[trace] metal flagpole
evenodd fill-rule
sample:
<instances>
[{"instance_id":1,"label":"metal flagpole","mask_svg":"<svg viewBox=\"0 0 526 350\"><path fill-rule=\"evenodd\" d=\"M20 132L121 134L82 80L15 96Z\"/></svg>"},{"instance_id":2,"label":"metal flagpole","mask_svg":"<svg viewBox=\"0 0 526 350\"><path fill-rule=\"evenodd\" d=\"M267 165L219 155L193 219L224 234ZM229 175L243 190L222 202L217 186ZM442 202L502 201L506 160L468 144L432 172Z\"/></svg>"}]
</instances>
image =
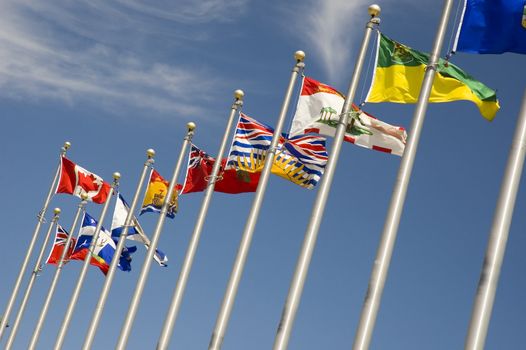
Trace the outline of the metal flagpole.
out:
<instances>
[{"instance_id":1,"label":"metal flagpole","mask_svg":"<svg viewBox=\"0 0 526 350\"><path fill-rule=\"evenodd\" d=\"M113 182L109 193L104 204L101 214L90 244L88 253L86 254L80 274L69 304L55 343L54 349L59 350L61 349L75 308L77 303L84 280L88 270L96 243L99 237L103 222L111 200L112 194L114 194L119 182L121 175L116 171L113 175Z\"/></svg>"},{"instance_id":2,"label":"metal flagpole","mask_svg":"<svg viewBox=\"0 0 526 350\"><path fill-rule=\"evenodd\" d=\"M136 191L128 211L126 219L115 250L114 257L111 262L108 273L107 273L102 291L100 293L99 299L94 311L89 329L84 342L83 349L88 350L91 348L102 314L120 258L123 249L125 245L129 229L129 227L133 225L134 213L147 172L152 166L154 162L155 151L151 149L146 150L147 158L144 164L143 168Z\"/></svg>"},{"instance_id":3,"label":"metal flagpole","mask_svg":"<svg viewBox=\"0 0 526 350\"><path fill-rule=\"evenodd\" d=\"M218 314L215 327L209 345L209 350L218 350L221 348L228 323L248 253L260 209L264 196L272 165L274 161L279 140L283 126L296 79L299 74L304 68L304 61L305 53L302 51L296 51L295 56L296 62L292 72L285 96L274 132L272 140L266 156L264 167L261 173L254 199L244 230L240 244L223 300L220 311Z\"/></svg>"},{"instance_id":4,"label":"metal flagpole","mask_svg":"<svg viewBox=\"0 0 526 350\"><path fill-rule=\"evenodd\" d=\"M242 90L237 90L234 92L235 100L231 107L231 112L228 119L224 135L207 186L200 211L194 229L179 276L173 296L171 304L167 314L157 346L157 350L163 349L167 349L173 330L182 300L188 278L193 262L208 209L218 176L222 158L228 141L230 132L236 112L239 112L242 106L244 94Z\"/></svg>"},{"instance_id":5,"label":"metal flagpole","mask_svg":"<svg viewBox=\"0 0 526 350\"><path fill-rule=\"evenodd\" d=\"M0 321L0 341L2 337L15 301L25 272L31 255L41 226L44 221L44 217L52 196L61 171L61 162L60 160L53 180L43 206L38 215L37 216L38 220L31 240L14 287L4 313ZM71 142L65 142L61 150L60 156L61 158L65 156L67 151L71 146Z\"/></svg>"},{"instance_id":6,"label":"metal flagpole","mask_svg":"<svg viewBox=\"0 0 526 350\"><path fill-rule=\"evenodd\" d=\"M522 173L526 149L526 90L525 90L521 109L509 155L508 161L494 216L493 223L483 264L465 344L465 350L482 350L484 347L501 269L504 256L517 194Z\"/></svg>"},{"instance_id":7,"label":"metal flagpole","mask_svg":"<svg viewBox=\"0 0 526 350\"><path fill-rule=\"evenodd\" d=\"M140 274L132 300L129 307L128 312L121 331L116 349L123 350L125 349L138 308L148 275L153 257L158 244L168 209L178 177L182 163L187 151L187 147L190 145L196 126L192 121L187 124L187 133L184 139L179 156L169 186L159 217L156 227L152 236L151 243Z\"/></svg>"},{"instance_id":8,"label":"metal flagpole","mask_svg":"<svg viewBox=\"0 0 526 350\"><path fill-rule=\"evenodd\" d=\"M408 139L401 162L385 222L381 239L373 266L369 283L364 302L358 327L353 346L353 350L364 350L369 348L370 343L390 263L409 182L415 158L419 140L431 91L440 54L446 32L453 1L445 0L442 15L437 32L432 52L427 66L413 118Z\"/></svg>"},{"instance_id":9,"label":"metal flagpole","mask_svg":"<svg viewBox=\"0 0 526 350\"><path fill-rule=\"evenodd\" d=\"M17 314L10 334L7 341L5 349L10 350L16 337L17 331L21 321L36 278L42 269L41 265L43 256L54 226L58 221L61 210L59 208L55 208L53 218L50 224L40 251L30 278L25 292L20 305L19 310Z\"/></svg>"},{"instance_id":10,"label":"metal flagpole","mask_svg":"<svg viewBox=\"0 0 526 350\"><path fill-rule=\"evenodd\" d=\"M64 260L66 260L66 255L69 249L76 226L81 213L86 206L88 197L86 193L81 194L81 201L78 206L69 234L64 245L63 251L60 257L53 279L49 288L48 293L32 336L28 349L34 350L37 344L42 327L45 319L59 279L64 265Z\"/></svg>"},{"instance_id":11,"label":"metal flagpole","mask_svg":"<svg viewBox=\"0 0 526 350\"><path fill-rule=\"evenodd\" d=\"M346 98L343 106L328 160L317 194L316 200L312 210L310 221L306 231L302 248L297 263L296 268L282 313L281 319L274 342L274 350L287 348L295 317L300 301L317 237L330 189L347 126L350 113L350 109L357 89L371 34L374 29L380 22L380 18L376 17L380 14L380 7L377 5L372 5L367 9L371 19L367 22L364 37Z\"/></svg>"}]
</instances>

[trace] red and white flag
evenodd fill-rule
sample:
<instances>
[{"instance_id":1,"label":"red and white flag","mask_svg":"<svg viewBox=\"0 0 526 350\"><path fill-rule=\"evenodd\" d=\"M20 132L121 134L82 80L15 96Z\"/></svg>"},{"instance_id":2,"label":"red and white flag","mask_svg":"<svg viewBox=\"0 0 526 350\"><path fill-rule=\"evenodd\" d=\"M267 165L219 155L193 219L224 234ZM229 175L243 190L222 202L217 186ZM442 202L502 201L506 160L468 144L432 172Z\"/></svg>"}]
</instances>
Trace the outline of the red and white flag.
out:
<instances>
[{"instance_id":1,"label":"red and white flag","mask_svg":"<svg viewBox=\"0 0 526 350\"><path fill-rule=\"evenodd\" d=\"M308 133L315 133L334 137L345 98L340 92L328 85L319 82L311 78L305 77L303 83L296 111L290 132L290 136ZM344 140L366 148L402 156L406 143L407 133L403 127L390 125L360 110L353 104L353 111L349 123L353 117L354 123L348 125Z\"/></svg>"},{"instance_id":2,"label":"red and white flag","mask_svg":"<svg viewBox=\"0 0 526 350\"><path fill-rule=\"evenodd\" d=\"M71 194L80 198L83 193L88 194L88 199L96 203L100 204L104 203L111 190L111 186L100 177L94 173L90 172L74 163L65 157L61 157L61 171L60 178L56 193L62 193Z\"/></svg>"}]
</instances>

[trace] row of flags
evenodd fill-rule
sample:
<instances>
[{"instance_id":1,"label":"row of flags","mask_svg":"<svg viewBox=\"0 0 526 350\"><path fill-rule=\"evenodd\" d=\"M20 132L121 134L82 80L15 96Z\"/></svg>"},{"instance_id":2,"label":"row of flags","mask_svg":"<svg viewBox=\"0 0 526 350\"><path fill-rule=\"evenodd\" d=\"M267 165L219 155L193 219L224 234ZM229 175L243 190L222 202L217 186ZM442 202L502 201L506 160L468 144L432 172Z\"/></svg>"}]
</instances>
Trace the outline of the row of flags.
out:
<instances>
[{"instance_id":1,"label":"row of flags","mask_svg":"<svg viewBox=\"0 0 526 350\"><path fill-rule=\"evenodd\" d=\"M311 189L319 182L328 159L325 138L320 135L333 137L345 99L344 95L331 86L305 76L302 81L298 102L289 133L280 136L271 172L304 188ZM416 103L425 68L429 59L428 55L397 42L379 32L374 77L365 102ZM215 191L231 194L255 192L274 133L273 128L241 112L228 156L221 160L220 172L215 181ZM440 60L429 102L446 102L458 100L468 100L476 104L484 118L492 120L499 108L496 92L476 80L448 61ZM402 156L407 139L407 133L404 127L391 125L376 118L353 104L349 124L346 129L344 140L359 146L386 153ZM84 194L95 203L104 203L111 192L111 186L100 177L62 156L60 176L56 192L69 194L79 197ZM192 143L189 153L186 174L183 184L177 185L168 206L167 217L174 218L178 208L179 195L205 191L216 160ZM91 264L99 267L103 273L107 274L129 207L120 193L116 199L111 231L102 229L94 250ZM170 185L156 170L152 169L140 213L160 212ZM85 213L82 226L67 255L66 260L83 260L88 249L97 223L89 214ZM126 239L141 243L148 249L150 242L135 215ZM66 232L59 225L48 263L55 264L63 249ZM126 247L119 259L119 268L124 271L131 271L131 255L137 247ZM157 248L154 257L160 266L167 266L167 256Z\"/></svg>"},{"instance_id":2,"label":"row of flags","mask_svg":"<svg viewBox=\"0 0 526 350\"><path fill-rule=\"evenodd\" d=\"M274 174L307 189L313 189L323 175L328 158L324 136L334 137L346 97L332 87L309 77L303 77L298 102L289 133L280 135L271 170ZM274 129L241 112L228 156L217 161L192 143L189 154L184 184L177 185L168 205L167 217L174 218L178 208L179 195L204 191L211 180L215 182L215 191L232 194L255 192L274 134ZM457 36L454 50L479 53L526 52L526 6L519 0L498 1L466 0L462 23ZM417 103L429 55L406 46L378 32L375 72L365 103L391 102L398 103ZM97 267L106 275L116 250L116 245L129 213L129 206L119 193L115 198L115 208L110 231L102 227L92 253L89 249L98 222L85 211L78 237L73 238L69 247L64 247L69 234L58 224L53 246L46 263L57 265L63 251L67 248L66 261L83 260L91 253L90 264ZM471 101L477 106L481 115L488 120L493 120L500 107L495 91L472 77L448 60L439 60L429 102ZM403 155L407 137L405 127L387 124L362 110L362 106L352 105L349 123L346 127L344 140L362 147L399 156ZM58 183L55 193L71 194L78 197L87 196L88 200L100 204L105 203L112 192L112 187L100 177L62 156ZM152 168L140 213L160 212L169 190L169 182ZM134 215L126 238L150 248L151 242ZM132 255L138 248L130 246L124 248L119 258L119 270L131 271ZM156 247L154 258L160 266L167 266L168 257ZM211 179L212 169L216 161L221 162L218 177Z\"/></svg>"}]
</instances>

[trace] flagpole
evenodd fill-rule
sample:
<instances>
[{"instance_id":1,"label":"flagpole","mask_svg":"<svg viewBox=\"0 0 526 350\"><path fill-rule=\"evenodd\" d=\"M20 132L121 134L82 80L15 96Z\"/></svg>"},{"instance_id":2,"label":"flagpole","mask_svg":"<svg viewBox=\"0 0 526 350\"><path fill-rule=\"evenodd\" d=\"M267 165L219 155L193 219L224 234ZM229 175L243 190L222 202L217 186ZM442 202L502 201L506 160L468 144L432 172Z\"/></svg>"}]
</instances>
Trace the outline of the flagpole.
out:
<instances>
[{"instance_id":1,"label":"flagpole","mask_svg":"<svg viewBox=\"0 0 526 350\"><path fill-rule=\"evenodd\" d=\"M53 218L50 224L40 251L33 270L28 283L26 290L23 297L11 331L7 341L5 349L7 350L11 349L17 333L20 322L22 318L29 298L34 284L35 280L42 268L41 264L44 253L52 231L54 226L58 221L61 210L59 208L55 208Z\"/></svg>"},{"instance_id":2,"label":"flagpole","mask_svg":"<svg viewBox=\"0 0 526 350\"><path fill-rule=\"evenodd\" d=\"M302 51L296 51L294 56L296 60L289 82L270 146L266 155L264 166L260 176L253 203L247 220L239 247L222 303L221 308L218 314L215 327L209 345L209 350L219 350L222 345L237 292L252 239L260 209L264 196L271 170L275 157L278 144L296 79L305 66L304 61L305 53Z\"/></svg>"},{"instance_id":3,"label":"flagpole","mask_svg":"<svg viewBox=\"0 0 526 350\"><path fill-rule=\"evenodd\" d=\"M452 0L445 0L442 15L436 35L432 53L425 71L420 93L415 110L408 139L401 162L385 222L381 239L373 266L369 283L365 298L357 331L353 345L353 350L364 350L369 348L374 327L392 255L409 182L425 117L429 98L431 91L440 54L443 43L452 6Z\"/></svg>"},{"instance_id":4,"label":"flagpole","mask_svg":"<svg viewBox=\"0 0 526 350\"><path fill-rule=\"evenodd\" d=\"M133 223L134 213L148 170L153 166L154 162L155 151L151 149L146 150L147 158L144 164L137 188L130 207L129 207L127 216L115 250L114 256L111 262L105 281L92 317L91 323L84 342L83 349L88 350L91 348L109 292L120 258L122 252L125 245L129 229L129 228Z\"/></svg>"},{"instance_id":5,"label":"flagpole","mask_svg":"<svg viewBox=\"0 0 526 350\"><path fill-rule=\"evenodd\" d=\"M208 209L218 176L224 151L225 151L236 112L240 111L243 104L243 100L244 94L242 90L237 90L234 92L235 100L231 107L231 111L227 123L225 131L207 186L200 211L194 229L179 276L173 296L171 304L164 322L163 328L157 346L157 350L161 350L167 349L177 317L193 262Z\"/></svg>"},{"instance_id":6,"label":"flagpole","mask_svg":"<svg viewBox=\"0 0 526 350\"><path fill-rule=\"evenodd\" d=\"M357 89L371 34L374 29L380 22L380 18L376 17L380 14L380 7L377 5L372 5L368 7L368 12L371 17L367 23L364 37L346 98L343 106L328 160L320 185L312 212L309 224L305 234L303 246L298 259L295 272L291 283L274 342L274 350L287 348L295 317L300 301L309 266L311 260L317 237L334 174L348 122L351 106Z\"/></svg>"},{"instance_id":7,"label":"flagpole","mask_svg":"<svg viewBox=\"0 0 526 350\"><path fill-rule=\"evenodd\" d=\"M61 163L60 160L53 180L43 206L38 215L37 216L38 220L31 240L14 287L4 313L0 321L0 340L1 340L5 329L20 287L22 279L26 271L28 263L36 242L41 225L44 221L44 217L52 196L61 171ZM71 142L65 142L60 153L60 158L64 157L71 146Z\"/></svg>"},{"instance_id":8,"label":"flagpole","mask_svg":"<svg viewBox=\"0 0 526 350\"><path fill-rule=\"evenodd\" d=\"M504 256L517 194L521 178L526 150L526 90L525 90L521 109L509 155L508 161L499 196L483 264L465 344L465 350L480 350L484 349L487 333Z\"/></svg>"},{"instance_id":9,"label":"flagpole","mask_svg":"<svg viewBox=\"0 0 526 350\"><path fill-rule=\"evenodd\" d=\"M115 194L115 190L118 186L121 175L116 171L113 175L113 182L109 193L104 204L102 211L90 244L88 253L86 254L80 274L69 304L55 343L54 349L59 350L61 349L76 305L86 275L88 270L96 243L99 237L103 222L111 200L112 194Z\"/></svg>"},{"instance_id":10,"label":"flagpole","mask_svg":"<svg viewBox=\"0 0 526 350\"><path fill-rule=\"evenodd\" d=\"M63 268L67 253L69 249L76 226L81 213L86 206L88 197L86 193L82 193L81 196L81 201L78 206L72 225L64 245L63 251L60 257L53 279L49 288L48 293L32 336L28 349L34 350L38 341L41 330L57 285L59 279Z\"/></svg>"},{"instance_id":11,"label":"flagpole","mask_svg":"<svg viewBox=\"0 0 526 350\"><path fill-rule=\"evenodd\" d=\"M192 121L187 124L187 133L184 139L178 159L169 186L159 217L156 227L152 236L151 243L144 262L129 309L120 334L116 349L123 350L125 349L138 308L148 275L153 257L158 244L168 209L178 177L182 163L187 151L187 147L190 145L196 126Z\"/></svg>"}]
</instances>

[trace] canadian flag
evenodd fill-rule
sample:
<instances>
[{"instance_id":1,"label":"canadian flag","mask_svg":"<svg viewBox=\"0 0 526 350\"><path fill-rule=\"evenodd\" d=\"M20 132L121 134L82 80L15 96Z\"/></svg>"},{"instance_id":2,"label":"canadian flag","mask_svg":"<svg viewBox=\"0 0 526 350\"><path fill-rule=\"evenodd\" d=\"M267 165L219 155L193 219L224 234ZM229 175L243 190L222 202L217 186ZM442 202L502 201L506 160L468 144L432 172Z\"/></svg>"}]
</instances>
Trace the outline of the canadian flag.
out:
<instances>
[{"instance_id":1,"label":"canadian flag","mask_svg":"<svg viewBox=\"0 0 526 350\"><path fill-rule=\"evenodd\" d=\"M61 157L61 171L60 178L56 193L62 193L71 194L80 198L83 193L88 194L88 200L101 204L104 203L109 194L110 194L111 186L100 177L94 173L90 172L74 163L65 157Z\"/></svg>"}]
</instances>

